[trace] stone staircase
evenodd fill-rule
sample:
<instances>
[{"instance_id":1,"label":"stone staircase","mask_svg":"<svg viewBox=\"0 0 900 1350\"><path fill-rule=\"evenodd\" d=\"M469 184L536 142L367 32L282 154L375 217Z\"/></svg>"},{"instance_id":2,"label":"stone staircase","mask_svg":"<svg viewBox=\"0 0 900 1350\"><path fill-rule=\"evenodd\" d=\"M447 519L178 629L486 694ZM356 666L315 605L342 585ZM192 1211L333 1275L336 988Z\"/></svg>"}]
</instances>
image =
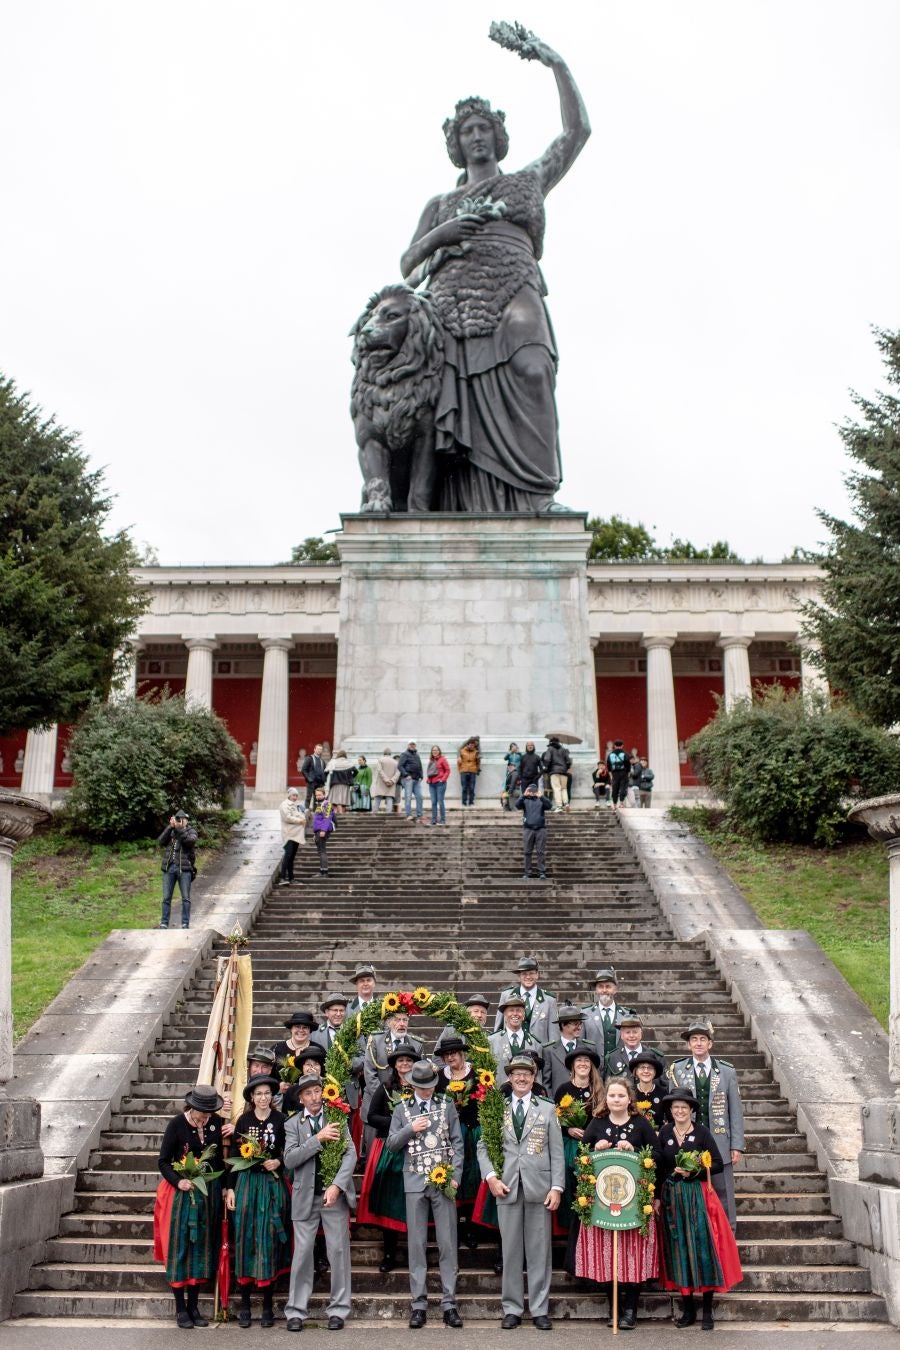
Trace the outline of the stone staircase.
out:
<instances>
[{"instance_id":1,"label":"stone staircase","mask_svg":"<svg viewBox=\"0 0 900 1350\"><path fill-rule=\"evenodd\" d=\"M649 1035L671 1055L682 1053L681 1029L696 1015L710 1016L717 1029L716 1051L738 1068L748 1125L747 1152L737 1174L738 1238L745 1276L742 1286L719 1300L721 1321L886 1322L886 1311L830 1209L827 1183L702 946L675 941L612 813L575 813L550 819L547 883L522 883L519 816L470 809L453 815L448 829L417 828L401 818L346 816L330 848L330 876L319 878L312 847L300 851L297 886L274 890L251 936L254 977L254 1039L272 1043L283 1035L282 1018L294 1006L316 1007L324 990L351 989L350 972L360 958L376 962L380 990L418 985L497 996L519 954L537 954L547 983L557 994L587 1002L598 962L612 960L620 973L622 1000L644 1013ZM164 1125L194 1079L212 996L213 963L195 982L78 1181L74 1207L13 1307L14 1318L170 1318L172 1304L162 1269L152 1261L152 1214L157 1148ZM353 1239L353 1315L373 1319L405 1318L409 1307L406 1270L381 1275L379 1231L360 1227ZM459 1304L464 1319L500 1317L499 1280L493 1273L494 1246L489 1239L474 1253L460 1248ZM550 1312L557 1318L595 1318L596 1301L556 1270ZM642 1299L641 1316L668 1317L670 1297L648 1291ZM326 1302L318 1285L312 1315Z\"/></svg>"}]
</instances>

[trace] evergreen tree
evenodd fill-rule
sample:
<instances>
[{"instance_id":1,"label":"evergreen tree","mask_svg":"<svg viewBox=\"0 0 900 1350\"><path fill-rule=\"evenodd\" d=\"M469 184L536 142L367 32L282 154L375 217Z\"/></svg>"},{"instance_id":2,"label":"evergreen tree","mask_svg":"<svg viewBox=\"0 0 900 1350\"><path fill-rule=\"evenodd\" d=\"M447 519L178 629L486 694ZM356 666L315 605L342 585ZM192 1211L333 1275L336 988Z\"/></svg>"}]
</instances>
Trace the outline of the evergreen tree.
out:
<instances>
[{"instance_id":1,"label":"evergreen tree","mask_svg":"<svg viewBox=\"0 0 900 1350\"><path fill-rule=\"evenodd\" d=\"M57 425L17 391L13 381L0 375L0 733L75 720L94 696L105 697L115 673L116 655L146 604L129 573L138 558L125 532L106 538L101 531L111 504L104 492L101 471L89 472L75 435Z\"/></svg>"},{"instance_id":2,"label":"evergreen tree","mask_svg":"<svg viewBox=\"0 0 900 1350\"><path fill-rule=\"evenodd\" d=\"M839 432L849 454L862 468L846 476L856 521L843 521L822 511L818 514L831 533L830 546L821 560L825 573L821 604L806 607L807 631L819 641L826 676L832 686L844 692L856 708L881 725L890 726L900 722L900 332L875 330L876 341L884 360L890 388L871 399L851 393L861 418L844 423Z\"/></svg>"}]
</instances>

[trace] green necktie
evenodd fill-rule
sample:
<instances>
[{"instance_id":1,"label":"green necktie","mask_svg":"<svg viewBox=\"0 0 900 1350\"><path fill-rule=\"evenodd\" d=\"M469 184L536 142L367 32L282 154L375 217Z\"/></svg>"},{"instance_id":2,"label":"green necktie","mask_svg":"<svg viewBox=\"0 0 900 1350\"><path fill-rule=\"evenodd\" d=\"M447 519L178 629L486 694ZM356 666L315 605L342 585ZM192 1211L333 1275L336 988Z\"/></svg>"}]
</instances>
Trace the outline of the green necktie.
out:
<instances>
[{"instance_id":1,"label":"green necktie","mask_svg":"<svg viewBox=\"0 0 900 1350\"><path fill-rule=\"evenodd\" d=\"M701 1083L705 1083L707 1078L707 1072L704 1066L702 1065L698 1065L697 1072L698 1077Z\"/></svg>"},{"instance_id":2,"label":"green necktie","mask_svg":"<svg viewBox=\"0 0 900 1350\"><path fill-rule=\"evenodd\" d=\"M525 1118L524 1110L521 1099L518 1098L514 1113L514 1125L517 1141L521 1141Z\"/></svg>"},{"instance_id":3,"label":"green necktie","mask_svg":"<svg viewBox=\"0 0 900 1350\"><path fill-rule=\"evenodd\" d=\"M574 1048L574 1042L569 1041L565 1042L566 1053L570 1053Z\"/></svg>"},{"instance_id":4,"label":"green necktie","mask_svg":"<svg viewBox=\"0 0 900 1350\"><path fill-rule=\"evenodd\" d=\"M514 1051L518 1051L519 1047L519 1038L517 1034L513 1034L510 1038L510 1046Z\"/></svg>"},{"instance_id":5,"label":"green necktie","mask_svg":"<svg viewBox=\"0 0 900 1350\"><path fill-rule=\"evenodd\" d=\"M318 1114L310 1118L311 1128L311 1134L317 1134L322 1127L321 1120L321 1116Z\"/></svg>"},{"instance_id":6,"label":"green necktie","mask_svg":"<svg viewBox=\"0 0 900 1350\"><path fill-rule=\"evenodd\" d=\"M602 1012L603 1019L605 1028L609 1028L610 1024L610 1013L608 1008L604 1008Z\"/></svg>"}]
</instances>

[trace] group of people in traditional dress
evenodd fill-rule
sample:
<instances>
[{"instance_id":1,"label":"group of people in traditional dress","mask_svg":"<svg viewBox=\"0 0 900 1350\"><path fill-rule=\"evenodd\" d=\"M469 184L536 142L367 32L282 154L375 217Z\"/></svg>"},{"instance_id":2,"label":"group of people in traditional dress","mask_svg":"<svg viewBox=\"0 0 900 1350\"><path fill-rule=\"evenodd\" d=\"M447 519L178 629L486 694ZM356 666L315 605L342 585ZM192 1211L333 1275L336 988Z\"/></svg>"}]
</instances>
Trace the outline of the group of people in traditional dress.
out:
<instances>
[{"instance_id":1,"label":"group of people in traditional dress","mask_svg":"<svg viewBox=\"0 0 900 1350\"><path fill-rule=\"evenodd\" d=\"M528 1310L536 1329L548 1330L552 1240L567 1235L566 1271L612 1299L612 1233L576 1218L577 1169L586 1152L650 1150L656 1169L653 1221L618 1235L620 1329L634 1328L641 1289L650 1280L682 1296L678 1326L694 1325L701 1296L703 1328L713 1328L713 1295L742 1279L736 1247L733 1172L744 1145L741 1103L734 1066L711 1054L715 1031L707 1020L694 1021L683 1033L690 1053L667 1064L657 1047L645 1041L641 1015L618 1002L618 978L611 964L596 970L594 1001L586 1006L558 1001L541 983L538 961L526 955L515 964L516 982L501 990L492 1032L488 997L475 993L465 1000L466 1011L484 1030L496 1064L496 1084L504 1094L502 1175L497 1174L480 1133L479 1100L489 1082L472 1067L466 1038L448 1025L428 1054L402 1006L384 1017L380 1031L357 1038L343 1097L351 1111L345 1123L329 1123L323 1109L324 1060L345 1020L377 1000L375 967L363 962L354 969L355 996L326 993L318 1016L299 1008L285 1019L286 1036L274 1046L259 1045L250 1053L244 1111L232 1125L232 1105L209 1086L194 1087L162 1138L154 1232L155 1252L174 1291L177 1324L184 1329L207 1325L197 1302L198 1288L217 1274L223 1203L232 1220L233 1268L240 1295L239 1326L251 1326L253 1289L262 1293L261 1326L274 1325L273 1287L288 1272L287 1328L299 1332L307 1319L315 1275L330 1268L328 1329L341 1330L350 1312L350 1217L383 1230L383 1274L398 1265L398 1239L405 1233L410 1283L410 1328L427 1323L426 1238L433 1223L439 1255L442 1316L447 1327L462 1327L456 1294L459 1245L499 1240L503 1329L515 1329L524 1319L524 1271L528 1277ZM340 1142L343 1151L332 1183L322 1181L322 1150ZM364 1168L358 1203L353 1180L358 1161ZM207 1177L199 1191L190 1176L201 1165Z\"/></svg>"}]
</instances>

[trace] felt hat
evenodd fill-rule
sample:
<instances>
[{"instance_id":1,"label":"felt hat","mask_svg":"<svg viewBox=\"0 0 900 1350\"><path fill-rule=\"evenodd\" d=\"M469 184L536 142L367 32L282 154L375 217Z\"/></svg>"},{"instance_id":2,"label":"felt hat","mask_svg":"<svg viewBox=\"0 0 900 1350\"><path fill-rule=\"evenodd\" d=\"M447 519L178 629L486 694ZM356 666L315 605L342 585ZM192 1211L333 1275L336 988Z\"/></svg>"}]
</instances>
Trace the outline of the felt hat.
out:
<instances>
[{"instance_id":1,"label":"felt hat","mask_svg":"<svg viewBox=\"0 0 900 1350\"><path fill-rule=\"evenodd\" d=\"M320 1006L322 1012L326 1012L330 1006L341 1005L346 1008L349 1004L350 1000L347 996L339 992L327 993L323 999Z\"/></svg>"},{"instance_id":2,"label":"felt hat","mask_svg":"<svg viewBox=\"0 0 900 1350\"><path fill-rule=\"evenodd\" d=\"M601 1060L600 1056L596 1050L590 1043L576 1041L572 1050L565 1055L565 1064L567 1068L571 1068L576 1057L583 1056L588 1057L594 1066L599 1070L601 1067Z\"/></svg>"},{"instance_id":3,"label":"felt hat","mask_svg":"<svg viewBox=\"0 0 900 1350\"><path fill-rule=\"evenodd\" d=\"M294 1086L294 1090L299 1097L305 1089L314 1086L322 1087L322 1078L317 1074L303 1074Z\"/></svg>"},{"instance_id":4,"label":"felt hat","mask_svg":"<svg viewBox=\"0 0 900 1350\"><path fill-rule=\"evenodd\" d=\"M326 1057L326 1051L322 1046L316 1043L310 1043L308 1046L298 1053L297 1057L303 1062L310 1060L314 1060L321 1065L324 1065Z\"/></svg>"},{"instance_id":5,"label":"felt hat","mask_svg":"<svg viewBox=\"0 0 900 1350\"><path fill-rule=\"evenodd\" d=\"M296 1025L301 1026L305 1026L311 1029L317 1029L317 1023L310 1012L303 1010L295 1010L283 1024L287 1028L289 1029Z\"/></svg>"},{"instance_id":6,"label":"felt hat","mask_svg":"<svg viewBox=\"0 0 900 1350\"><path fill-rule=\"evenodd\" d=\"M466 1052L468 1048L465 1039L458 1035L451 1035L439 1042L435 1048L435 1053L442 1056L455 1052Z\"/></svg>"},{"instance_id":7,"label":"felt hat","mask_svg":"<svg viewBox=\"0 0 900 1350\"><path fill-rule=\"evenodd\" d=\"M714 1031L713 1024L708 1020L704 1022L695 1019L682 1034L682 1039L687 1040L694 1034L703 1034L713 1041L714 1037Z\"/></svg>"},{"instance_id":8,"label":"felt hat","mask_svg":"<svg viewBox=\"0 0 900 1350\"><path fill-rule=\"evenodd\" d=\"M699 1109L699 1104L697 1100L688 1090L681 1088L674 1089L661 1099L661 1105L670 1107L673 1103L682 1102L690 1105L693 1110Z\"/></svg>"},{"instance_id":9,"label":"felt hat","mask_svg":"<svg viewBox=\"0 0 900 1350\"><path fill-rule=\"evenodd\" d=\"M595 984L604 981L612 982L618 986L618 978L614 967L610 965L598 969L595 978Z\"/></svg>"},{"instance_id":10,"label":"felt hat","mask_svg":"<svg viewBox=\"0 0 900 1350\"><path fill-rule=\"evenodd\" d=\"M256 1074L248 1080L243 1090L243 1097L245 1101L250 1102L254 1089L263 1085L271 1088L273 1095L278 1092L280 1085L279 1080L267 1074Z\"/></svg>"},{"instance_id":11,"label":"felt hat","mask_svg":"<svg viewBox=\"0 0 900 1350\"><path fill-rule=\"evenodd\" d=\"M641 1017L635 1013L630 1013L619 1019L617 1024L620 1029L624 1027L636 1027L643 1028L643 1022Z\"/></svg>"},{"instance_id":12,"label":"felt hat","mask_svg":"<svg viewBox=\"0 0 900 1350\"><path fill-rule=\"evenodd\" d=\"M394 1068L398 1059L402 1057L408 1058L419 1063L420 1048L409 1042L401 1042L387 1054L387 1061Z\"/></svg>"},{"instance_id":13,"label":"felt hat","mask_svg":"<svg viewBox=\"0 0 900 1350\"><path fill-rule=\"evenodd\" d=\"M534 1059L530 1054L521 1052L512 1056L506 1063L505 1067L507 1075L516 1069L526 1070L535 1076L537 1072L537 1066Z\"/></svg>"},{"instance_id":14,"label":"felt hat","mask_svg":"<svg viewBox=\"0 0 900 1350\"><path fill-rule=\"evenodd\" d=\"M469 1007L475 1005L479 1005L487 1009L490 1005L490 1000L480 993L475 993L465 1000L464 1007Z\"/></svg>"},{"instance_id":15,"label":"felt hat","mask_svg":"<svg viewBox=\"0 0 900 1350\"><path fill-rule=\"evenodd\" d=\"M263 1062L268 1064L274 1066L276 1062L276 1057L272 1049L262 1045L259 1045L250 1050L247 1057L249 1061Z\"/></svg>"},{"instance_id":16,"label":"felt hat","mask_svg":"<svg viewBox=\"0 0 900 1350\"><path fill-rule=\"evenodd\" d=\"M214 1113L221 1109L224 1104L224 1098L220 1096L214 1086L206 1084L197 1084L185 1095L185 1101L188 1107L202 1113Z\"/></svg>"},{"instance_id":17,"label":"felt hat","mask_svg":"<svg viewBox=\"0 0 900 1350\"><path fill-rule=\"evenodd\" d=\"M560 1025L568 1021L583 1021L583 1010L573 1004L560 1004L557 1009L557 1019Z\"/></svg>"},{"instance_id":18,"label":"felt hat","mask_svg":"<svg viewBox=\"0 0 900 1350\"><path fill-rule=\"evenodd\" d=\"M520 972L539 969L539 962L533 957L522 957L514 967L514 971L518 973Z\"/></svg>"},{"instance_id":19,"label":"felt hat","mask_svg":"<svg viewBox=\"0 0 900 1350\"><path fill-rule=\"evenodd\" d=\"M361 978L366 977L376 978L376 974L374 966L370 963L361 963L356 966L352 976L352 980L356 981Z\"/></svg>"},{"instance_id":20,"label":"felt hat","mask_svg":"<svg viewBox=\"0 0 900 1350\"><path fill-rule=\"evenodd\" d=\"M526 1006L525 999L517 992L510 992L503 997L498 1005L501 1012L505 1011L508 1007L520 1007L524 1008Z\"/></svg>"},{"instance_id":21,"label":"felt hat","mask_svg":"<svg viewBox=\"0 0 900 1350\"><path fill-rule=\"evenodd\" d=\"M657 1078L661 1077L665 1068L664 1062L656 1055L652 1052L647 1050L643 1050L633 1058L630 1063L629 1068L633 1073L637 1065L644 1063L650 1064L654 1067Z\"/></svg>"},{"instance_id":22,"label":"felt hat","mask_svg":"<svg viewBox=\"0 0 900 1350\"><path fill-rule=\"evenodd\" d=\"M438 1081L438 1073L431 1062L426 1059L418 1059L411 1069L407 1081L411 1087L425 1089L435 1086Z\"/></svg>"}]
</instances>

